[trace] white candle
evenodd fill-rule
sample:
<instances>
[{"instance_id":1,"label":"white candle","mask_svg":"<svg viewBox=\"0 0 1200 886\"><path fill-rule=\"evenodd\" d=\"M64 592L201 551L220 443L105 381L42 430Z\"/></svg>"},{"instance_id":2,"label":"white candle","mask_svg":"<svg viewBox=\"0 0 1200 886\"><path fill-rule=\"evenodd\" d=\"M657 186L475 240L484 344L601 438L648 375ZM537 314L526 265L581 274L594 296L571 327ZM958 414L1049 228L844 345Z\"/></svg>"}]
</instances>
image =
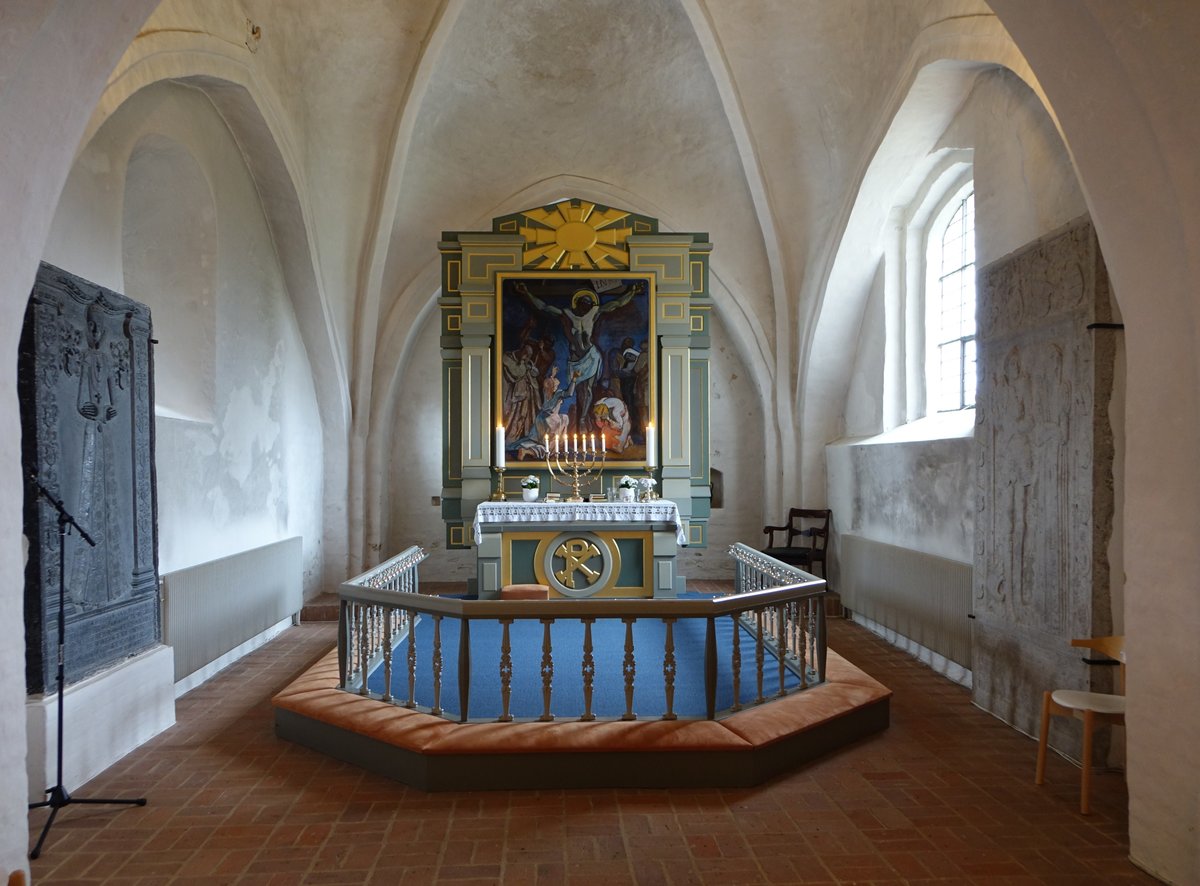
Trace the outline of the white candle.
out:
<instances>
[{"instance_id":1,"label":"white candle","mask_svg":"<svg viewBox=\"0 0 1200 886\"><path fill-rule=\"evenodd\" d=\"M577 456L579 449L578 434L572 434L572 453L569 453L569 455Z\"/></svg>"},{"instance_id":2,"label":"white candle","mask_svg":"<svg viewBox=\"0 0 1200 886\"><path fill-rule=\"evenodd\" d=\"M506 467L505 438L505 429L503 424L496 426L495 435L495 457L494 459L495 467L502 469Z\"/></svg>"},{"instance_id":3,"label":"white candle","mask_svg":"<svg viewBox=\"0 0 1200 886\"><path fill-rule=\"evenodd\" d=\"M544 437L544 444L546 451L547 455L549 455L550 451L549 438L547 433Z\"/></svg>"},{"instance_id":4,"label":"white candle","mask_svg":"<svg viewBox=\"0 0 1200 886\"><path fill-rule=\"evenodd\" d=\"M648 469L652 469L656 467L657 463L656 440L655 429L652 422L646 426L646 460Z\"/></svg>"}]
</instances>

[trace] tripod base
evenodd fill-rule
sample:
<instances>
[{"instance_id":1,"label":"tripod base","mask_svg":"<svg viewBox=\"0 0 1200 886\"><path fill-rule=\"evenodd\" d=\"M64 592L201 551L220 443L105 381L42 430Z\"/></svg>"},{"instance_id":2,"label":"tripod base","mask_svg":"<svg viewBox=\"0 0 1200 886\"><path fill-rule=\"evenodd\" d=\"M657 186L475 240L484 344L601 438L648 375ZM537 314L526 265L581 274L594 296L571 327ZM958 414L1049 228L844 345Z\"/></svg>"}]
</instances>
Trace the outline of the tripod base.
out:
<instances>
[{"instance_id":1,"label":"tripod base","mask_svg":"<svg viewBox=\"0 0 1200 886\"><path fill-rule=\"evenodd\" d=\"M48 800L29 804L29 810L46 807L51 809L49 817L44 825L36 845L29 854L29 859L37 859L40 855L43 844L59 810L69 805L78 804L109 805L126 805L145 806L147 802L146 798L128 799L72 798L64 786L60 784L48 789Z\"/></svg>"}]
</instances>

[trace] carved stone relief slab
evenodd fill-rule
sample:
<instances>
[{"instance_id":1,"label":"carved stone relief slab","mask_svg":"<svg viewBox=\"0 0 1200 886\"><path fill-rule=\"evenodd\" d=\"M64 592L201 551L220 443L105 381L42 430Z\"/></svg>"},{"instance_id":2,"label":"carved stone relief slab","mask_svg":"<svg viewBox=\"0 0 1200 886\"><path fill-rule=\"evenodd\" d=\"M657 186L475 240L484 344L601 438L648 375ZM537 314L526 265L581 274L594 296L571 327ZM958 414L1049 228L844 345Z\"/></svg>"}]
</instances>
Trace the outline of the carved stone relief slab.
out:
<instances>
[{"instance_id":1,"label":"carved stone relief slab","mask_svg":"<svg viewBox=\"0 0 1200 886\"><path fill-rule=\"evenodd\" d=\"M27 308L19 354L19 386L23 439L23 468L28 480L24 510L25 531L30 543L25 590L27 687L30 694L53 690L56 683L59 599L59 518L56 506L35 492L34 479L59 501L97 544L90 546L72 529L66 534L62 574L65 597L66 636L64 665L66 682L75 682L160 642L153 448L153 403L150 310L125 297L43 262Z\"/></svg>"},{"instance_id":2,"label":"carved stone relief slab","mask_svg":"<svg viewBox=\"0 0 1200 886\"><path fill-rule=\"evenodd\" d=\"M1113 526L1112 481L1113 437L1106 410L1112 391L1113 331L1087 328L1110 318L1109 285L1091 221L1082 219L979 271L978 285L979 318L976 450L976 508L973 661L975 702L1028 733L1037 730L1043 689L1089 685L1093 677L1103 682L1107 674L1091 675L1068 644L1071 637L1111 633L1111 609L1106 546Z\"/></svg>"}]
</instances>

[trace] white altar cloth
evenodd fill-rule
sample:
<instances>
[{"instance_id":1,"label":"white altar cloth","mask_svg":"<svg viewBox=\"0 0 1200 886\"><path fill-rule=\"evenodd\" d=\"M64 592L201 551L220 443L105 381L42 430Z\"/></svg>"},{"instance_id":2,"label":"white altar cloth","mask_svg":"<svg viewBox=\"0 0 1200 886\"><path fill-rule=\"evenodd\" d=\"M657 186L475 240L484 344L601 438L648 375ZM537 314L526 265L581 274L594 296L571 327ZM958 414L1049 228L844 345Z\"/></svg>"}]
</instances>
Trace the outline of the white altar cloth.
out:
<instances>
[{"instance_id":1,"label":"white altar cloth","mask_svg":"<svg viewBox=\"0 0 1200 886\"><path fill-rule=\"evenodd\" d=\"M671 523L675 525L677 544L686 547L687 537L677 504L673 501L660 499L652 502L577 502L485 502L478 505L473 523L473 533L476 546L482 542L482 523L629 522Z\"/></svg>"}]
</instances>

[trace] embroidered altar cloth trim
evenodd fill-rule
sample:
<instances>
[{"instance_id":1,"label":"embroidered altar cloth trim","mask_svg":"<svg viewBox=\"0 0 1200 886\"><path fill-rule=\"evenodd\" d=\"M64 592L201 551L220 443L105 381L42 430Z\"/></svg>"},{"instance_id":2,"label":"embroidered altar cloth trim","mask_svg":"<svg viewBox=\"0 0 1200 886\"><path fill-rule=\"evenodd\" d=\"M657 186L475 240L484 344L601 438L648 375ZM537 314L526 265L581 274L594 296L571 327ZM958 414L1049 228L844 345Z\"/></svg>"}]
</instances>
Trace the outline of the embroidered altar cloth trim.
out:
<instances>
[{"instance_id":1,"label":"embroidered altar cloth trim","mask_svg":"<svg viewBox=\"0 0 1200 886\"><path fill-rule=\"evenodd\" d=\"M676 503L669 500L659 500L651 502L570 503L566 502L485 502L478 505L473 524L474 541L477 546L482 540L482 523L510 523L533 522L541 523L600 522L630 522L673 523L676 529L676 537L678 545L687 546L687 535Z\"/></svg>"}]
</instances>

